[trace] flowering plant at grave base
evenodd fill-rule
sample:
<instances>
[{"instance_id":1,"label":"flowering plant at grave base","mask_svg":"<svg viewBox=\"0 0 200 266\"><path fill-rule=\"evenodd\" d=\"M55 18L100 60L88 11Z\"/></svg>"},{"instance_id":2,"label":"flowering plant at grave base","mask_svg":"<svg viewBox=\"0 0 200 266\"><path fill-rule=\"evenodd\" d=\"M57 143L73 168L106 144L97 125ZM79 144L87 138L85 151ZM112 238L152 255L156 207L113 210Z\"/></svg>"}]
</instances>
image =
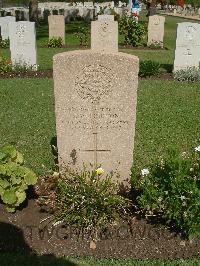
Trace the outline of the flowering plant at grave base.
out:
<instances>
[{"instance_id":1,"label":"flowering plant at grave base","mask_svg":"<svg viewBox=\"0 0 200 266\"><path fill-rule=\"evenodd\" d=\"M200 157L200 146L199 146L192 150L194 151L180 153L175 150L169 151L167 158L160 158L153 164L149 168L149 172L144 169L140 173L139 178L135 176L133 179L133 185L138 192L137 203L147 218L151 218L153 215L161 218L165 221L167 225L171 225L182 231L190 239L196 236L200 236Z\"/></svg>"},{"instance_id":2,"label":"flowering plant at grave base","mask_svg":"<svg viewBox=\"0 0 200 266\"><path fill-rule=\"evenodd\" d=\"M174 70L173 76L174 74L174 79L179 81L196 82L200 82L200 69L196 67L187 67L186 69L182 69L175 71Z\"/></svg>"},{"instance_id":3,"label":"flowering plant at grave base","mask_svg":"<svg viewBox=\"0 0 200 266\"><path fill-rule=\"evenodd\" d=\"M0 74L2 74L7 73L12 71L12 65L11 60L6 58L0 54Z\"/></svg>"},{"instance_id":4,"label":"flowering plant at grave base","mask_svg":"<svg viewBox=\"0 0 200 266\"><path fill-rule=\"evenodd\" d=\"M100 167L96 169L96 174L99 175L103 174L104 173L104 169Z\"/></svg>"},{"instance_id":5,"label":"flowering plant at grave base","mask_svg":"<svg viewBox=\"0 0 200 266\"><path fill-rule=\"evenodd\" d=\"M47 46L50 48L61 48L63 45L63 39L60 37L54 37L50 39L49 39L47 43Z\"/></svg>"},{"instance_id":6,"label":"flowering plant at grave base","mask_svg":"<svg viewBox=\"0 0 200 266\"><path fill-rule=\"evenodd\" d=\"M48 201L52 200L52 202L48 202L48 206L52 205L55 218L54 225L61 221L67 225L74 226L82 232L88 233L92 241L96 242L98 239L98 232L104 229L117 224L122 220L128 218L129 208L131 205L131 201L119 194L119 185L113 182L111 176L107 176L102 179L100 175L105 171L100 167L93 171L87 171L85 167L81 173L75 172L68 168L65 169L58 177L57 173L53 176L54 182L50 184L48 189L46 181L44 180L45 189L40 189L38 184L37 187L37 191L40 197L41 203L48 200L46 194L48 190L51 191Z\"/></svg>"},{"instance_id":7,"label":"flowering plant at grave base","mask_svg":"<svg viewBox=\"0 0 200 266\"><path fill-rule=\"evenodd\" d=\"M9 39L7 39L3 40L0 36L0 48L7 49L5 48L9 48L10 43Z\"/></svg>"}]
</instances>

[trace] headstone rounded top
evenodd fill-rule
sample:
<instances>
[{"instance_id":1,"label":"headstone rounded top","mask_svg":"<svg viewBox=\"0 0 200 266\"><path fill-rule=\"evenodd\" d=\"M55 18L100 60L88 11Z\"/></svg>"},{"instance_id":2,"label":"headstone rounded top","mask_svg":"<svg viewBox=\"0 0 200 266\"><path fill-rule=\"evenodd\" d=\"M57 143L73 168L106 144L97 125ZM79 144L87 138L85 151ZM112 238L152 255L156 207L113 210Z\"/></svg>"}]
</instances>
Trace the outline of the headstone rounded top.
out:
<instances>
[{"instance_id":1,"label":"headstone rounded top","mask_svg":"<svg viewBox=\"0 0 200 266\"><path fill-rule=\"evenodd\" d=\"M57 54L53 56L53 60L56 61L61 59L65 57L68 57L73 56L71 57L78 55L83 55L90 56L94 55L105 56L113 55L120 56L121 58L134 60L138 62L139 62L139 58L138 57L134 55L121 52L113 52L107 51L101 52L89 50L74 50L76 51L71 51L60 53Z\"/></svg>"}]
</instances>

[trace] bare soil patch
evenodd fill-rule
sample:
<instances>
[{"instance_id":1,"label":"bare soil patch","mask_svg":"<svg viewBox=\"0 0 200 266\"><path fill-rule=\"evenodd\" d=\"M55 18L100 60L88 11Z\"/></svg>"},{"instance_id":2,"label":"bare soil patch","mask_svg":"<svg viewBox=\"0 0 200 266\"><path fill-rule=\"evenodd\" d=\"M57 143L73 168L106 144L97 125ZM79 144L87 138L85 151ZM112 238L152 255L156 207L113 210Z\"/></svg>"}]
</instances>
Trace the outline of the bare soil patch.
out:
<instances>
[{"instance_id":1,"label":"bare soil patch","mask_svg":"<svg viewBox=\"0 0 200 266\"><path fill-rule=\"evenodd\" d=\"M46 218L51 217L51 214L44 211L36 204L36 199L29 199L21 209L12 214L6 212L4 206L0 203L0 252L35 253L39 255L51 254L57 256L92 256L100 258L135 258L139 259L156 258L181 258L198 257L200 254L200 239L196 239L192 241L185 240L177 233L171 232L163 226L158 227L148 223L143 219L139 219L133 216L131 224L123 223L119 226L107 230L99 234L99 241L95 250L90 249L90 240L87 234L80 233L74 228L66 227L62 224L52 228L48 223L49 219L45 220Z\"/></svg>"}]
</instances>

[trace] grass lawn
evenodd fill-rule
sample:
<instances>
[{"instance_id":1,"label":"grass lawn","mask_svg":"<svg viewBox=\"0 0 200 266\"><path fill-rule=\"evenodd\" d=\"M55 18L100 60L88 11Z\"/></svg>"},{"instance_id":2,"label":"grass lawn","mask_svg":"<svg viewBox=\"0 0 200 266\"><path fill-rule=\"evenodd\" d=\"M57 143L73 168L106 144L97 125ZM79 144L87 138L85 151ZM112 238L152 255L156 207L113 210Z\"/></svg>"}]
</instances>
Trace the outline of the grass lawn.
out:
<instances>
[{"instance_id":1,"label":"grass lawn","mask_svg":"<svg viewBox=\"0 0 200 266\"><path fill-rule=\"evenodd\" d=\"M196 83L192 84L170 81L141 80L139 83L138 96L137 117L135 147L134 160L134 166L138 168L146 166L156 155L165 153L170 145L176 145L183 150L195 147L200 143L200 133L199 129L200 119L200 95L199 84ZM25 155L26 163L39 174L43 174L53 167L53 157L51 149L51 144L52 140L55 136L55 122L54 107L53 84L52 79L0 79L0 100L1 104L0 121L0 145L7 143L13 143Z\"/></svg>"},{"instance_id":2,"label":"grass lawn","mask_svg":"<svg viewBox=\"0 0 200 266\"><path fill-rule=\"evenodd\" d=\"M61 258L57 258L49 256L25 256L17 254L0 254L1 266L14 266L18 265L23 266L59 266L63 265L68 266L109 266L113 265L120 266L199 266L199 259L191 259L185 260L181 259L177 260L145 260L125 259L127 260L119 259L104 259L82 258L71 258L65 257Z\"/></svg>"}]
</instances>

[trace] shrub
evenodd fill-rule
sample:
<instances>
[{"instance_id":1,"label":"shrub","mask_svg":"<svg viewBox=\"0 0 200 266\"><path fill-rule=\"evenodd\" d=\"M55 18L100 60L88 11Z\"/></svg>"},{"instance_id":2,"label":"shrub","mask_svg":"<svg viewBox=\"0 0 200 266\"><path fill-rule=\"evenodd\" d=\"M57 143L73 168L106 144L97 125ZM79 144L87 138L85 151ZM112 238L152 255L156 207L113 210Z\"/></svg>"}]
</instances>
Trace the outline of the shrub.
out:
<instances>
[{"instance_id":1,"label":"shrub","mask_svg":"<svg viewBox=\"0 0 200 266\"><path fill-rule=\"evenodd\" d=\"M82 46L88 46L89 36L89 30L87 28L83 27L78 27L78 29L76 33L75 32L75 36L79 39L79 44Z\"/></svg>"},{"instance_id":2,"label":"shrub","mask_svg":"<svg viewBox=\"0 0 200 266\"><path fill-rule=\"evenodd\" d=\"M146 39L146 35L147 31L145 26L140 23L137 22L134 17L123 16L119 21L119 30L120 34L123 34L125 39L125 43L134 46L138 46L142 45L145 39Z\"/></svg>"},{"instance_id":3,"label":"shrub","mask_svg":"<svg viewBox=\"0 0 200 266\"><path fill-rule=\"evenodd\" d=\"M0 48L7 49L5 48L9 48L10 43L9 39L2 40L1 36L0 39Z\"/></svg>"},{"instance_id":4,"label":"shrub","mask_svg":"<svg viewBox=\"0 0 200 266\"><path fill-rule=\"evenodd\" d=\"M0 74L11 73L25 73L31 71L33 71L35 68L35 66L30 66L24 63L25 64L18 64L12 65L12 64L11 60L6 58L2 56L0 56Z\"/></svg>"},{"instance_id":5,"label":"shrub","mask_svg":"<svg viewBox=\"0 0 200 266\"><path fill-rule=\"evenodd\" d=\"M56 38L58 37L54 37L52 38L48 41L47 46L50 48L61 48L63 45L63 41L61 37Z\"/></svg>"},{"instance_id":6,"label":"shrub","mask_svg":"<svg viewBox=\"0 0 200 266\"><path fill-rule=\"evenodd\" d=\"M200 215L199 217L200 209L200 146L195 149L197 150L190 154L185 152L181 154L173 150L170 151L167 159L160 158L157 162L148 169L143 169L139 177L140 178L134 178L134 185L138 191L137 202L144 212L147 217L156 216L162 218L168 224L175 226L191 239L192 238L200 235Z\"/></svg>"},{"instance_id":7,"label":"shrub","mask_svg":"<svg viewBox=\"0 0 200 266\"><path fill-rule=\"evenodd\" d=\"M37 180L35 173L28 168L22 166L23 162L24 162L22 154L17 151L13 146L9 145L0 148L0 196L3 202L6 206L7 211L14 212L16 208L26 199L26 195L25 191L27 190L28 186L36 184Z\"/></svg>"},{"instance_id":8,"label":"shrub","mask_svg":"<svg viewBox=\"0 0 200 266\"><path fill-rule=\"evenodd\" d=\"M141 77L145 77L154 75L158 75L159 73L160 68L160 64L157 62L149 60L144 60L146 61L141 61L140 63L139 76Z\"/></svg>"},{"instance_id":9,"label":"shrub","mask_svg":"<svg viewBox=\"0 0 200 266\"><path fill-rule=\"evenodd\" d=\"M200 82L200 69L199 69L195 67L188 67L187 69L179 70L174 72L174 79L180 81L196 82Z\"/></svg>"},{"instance_id":10,"label":"shrub","mask_svg":"<svg viewBox=\"0 0 200 266\"><path fill-rule=\"evenodd\" d=\"M67 225L74 226L81 231L84 230L89 233L91 238L95 241L97 241L97 235L99 231L111 225L118 223L122 218L125 219L128 212L128 208L130 205L130 201L118 194L119 188L117 184L112 182L111 176L104 179L96 172L92 172L83 171L81 174L75 173L67 169L64 175L54 178L56 185L49 183L50 190L47 188L43 180L43 188L37 186L37 191L41 195L40 200L42 204L46 203L51 205L55 212L56 221L64 221ZM47 190L51 191L48 198L45 194Z\"/></svg>"},{"instance_id":11,"label":"shrub","mask_svg":"<svg viewBox=\"0 0 200 266\"><path fill-rule=\"evenodd\" d=\"M11 60L6 58L5 57L0 55L0 74L2 74L12 71L12 67Z\"/></svg>"}]
</instances>

